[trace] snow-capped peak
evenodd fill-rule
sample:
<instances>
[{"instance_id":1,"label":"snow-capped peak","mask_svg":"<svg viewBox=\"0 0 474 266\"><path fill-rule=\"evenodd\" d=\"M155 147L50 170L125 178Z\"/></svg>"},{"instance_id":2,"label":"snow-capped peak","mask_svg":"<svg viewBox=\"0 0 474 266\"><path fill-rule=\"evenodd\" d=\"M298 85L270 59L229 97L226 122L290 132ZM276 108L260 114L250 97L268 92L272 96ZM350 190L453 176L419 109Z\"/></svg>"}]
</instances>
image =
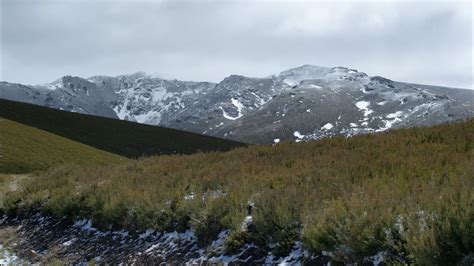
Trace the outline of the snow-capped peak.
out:
<instances>
[{"instance_id":1,"label":"snow-capped peak","mask_svg":"<svg viewBox=\"0 0 474 266\"><path fill-rule=\"evenodd\" d=\"M301 81L311 79L317 79L325 76L331 73L331 68L311 65L304 65L299 67L293 68L282 72L277 76L283 80L283 82L291 86L298 85Z\"/></svg>"},{"instance_id":2,"label":"snow-capped peak","mask_svg":"<svg viewBox=\"0 0 474 266\"><path fill-rule=\"evenodd\" d=\"M324 67L309 65L304 65L284 71L277 75L263 78L231 75L217 84L209 82L191 82L163 78L159 75L142 72L117 76L93 76L87 79L70 76L65 76L48 84L29 87L17 84L0 83L0 93L2 98L44 105L63 110L116 118L180 129L252 143L272 143L287 141L302 141L341 134L347 136L364 133L384 131L391 128L438 123L474 116L472 91L454 90L445 90L435 87L398 82L376 76L370 77L360 71L345 67Z\"/></svg>"}]
</instances>

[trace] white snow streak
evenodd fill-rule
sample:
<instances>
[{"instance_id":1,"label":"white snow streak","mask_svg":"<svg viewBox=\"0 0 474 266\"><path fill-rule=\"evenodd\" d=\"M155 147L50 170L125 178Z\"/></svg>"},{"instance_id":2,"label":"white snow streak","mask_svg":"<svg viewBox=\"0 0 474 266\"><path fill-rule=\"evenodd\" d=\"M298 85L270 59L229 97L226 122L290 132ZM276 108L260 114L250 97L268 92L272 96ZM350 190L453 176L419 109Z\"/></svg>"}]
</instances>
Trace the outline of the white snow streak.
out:
<instances>
[{"instance_id":1,"label":"white snow streak","mask_svg":"<svg viewBox=\"0 0 474 266\"><path fill-rule=\"evenodd\" d=\"M224 112L223 113L224 118L225 118L229 120L235 120L241 118L243 115L242 110L244 107L242 103L237 99L231 98L231 101L233 105L237 108L238 115L235 117L230 116L220 105L220 109Z\"/></svg>"},{"instance_id":2,"label":"white snow streak","mask_svg":"<svg viewBox=\"0 0 474 266\"><path fill-rule=\"evenodd\" d=\"M383 120L383 121L385 125L382 127L376 130L376 132L381 132L389 129L396 123L402 121L401 117L402 119L403 114L401 111L397 111L397 112L386 115L386 119L387 118L392 120Z\"/></svg>"},{"instance_id":3,"label":"white snow streak","mask_svg":"<svg viewBox=\"0 0 474 266\"><path fill-rule=\"evenodd\" d=\"M305 135L302 135L299 131L295 131L293 134L297 139L296 138L296 142L298 142L302 141Z\"/></svg>"},{"instance_id":4,"label":"white snow streak","mask_svg":"<svg viewBox=\"0 0 474 266\"><path fill-rule=\"evenodd\" d=\"M364 116L366 117L372 113L374 111L368 108L370 106L370 102L364 101L359 101L355 103L356 107L360 110L364 112Z\"/></svg>"},{"instance_id":5,"label":"white snow streak","mask_svg":"<svg viewBox=\"0 0 474 266\"><path fill-rule=\"evenodd\" d=\"M327 123L321 127L321 129L328 130L332 129L334 127L333 124L329 123Z\"/></svg>"}]
</instances>

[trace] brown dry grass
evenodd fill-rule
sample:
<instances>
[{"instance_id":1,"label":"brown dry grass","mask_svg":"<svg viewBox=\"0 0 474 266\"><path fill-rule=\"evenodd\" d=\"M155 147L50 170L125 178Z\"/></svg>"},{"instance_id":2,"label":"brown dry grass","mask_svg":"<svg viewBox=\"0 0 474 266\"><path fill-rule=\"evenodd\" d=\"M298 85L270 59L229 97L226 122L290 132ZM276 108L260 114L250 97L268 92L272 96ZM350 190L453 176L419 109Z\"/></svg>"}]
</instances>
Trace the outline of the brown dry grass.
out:
<instances>
[{"instance_id":1,"label":"brown dry grass","mask_svg":"<svg viewBox=\"0 0 474 266\"><path fill-rule=\"evenodd\" d=\"M233 231L228 240L229 253L249 240L262 246L272 243L274 252L281 255L288 253L296 240L302 240L308 249L317 254L323 250L334 252L335 258L345 262L362 262L363 258L384 251L389 260L422 264L462 263L474 254L474 120L462 122L426 128L403 129L381 134L359 136L347 139L339 137L306 143L284 143L273 146L253 146L226 152L214 152L202 154L153 157L115 166L89 167L68 166L53 169L27 183L26 190L9 196L9 211L19 211L34 208L56 215L91 217L96 225L104 227L111 225L136 230L147 228L166 230L194 228L202 245L207 245L224 227ZM250 232L241 232L240 225L245 216L248 201L255 202L254 229ZM193 192L194 199L186 199Z\"/></svg>"}]
</instances>

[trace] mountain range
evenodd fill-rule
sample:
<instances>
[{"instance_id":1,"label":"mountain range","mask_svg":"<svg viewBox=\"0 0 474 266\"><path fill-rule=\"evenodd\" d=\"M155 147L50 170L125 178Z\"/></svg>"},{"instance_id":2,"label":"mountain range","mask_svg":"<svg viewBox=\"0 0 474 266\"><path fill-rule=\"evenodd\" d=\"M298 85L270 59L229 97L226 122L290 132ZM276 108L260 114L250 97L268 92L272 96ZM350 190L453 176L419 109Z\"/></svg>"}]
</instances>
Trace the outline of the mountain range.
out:
<instances>
[{"instance_id":1,"label":"mountain range","mask_svg":"<svg viewBox=\"0 0 474 266\"><path fill-rule=\"evenodd\" d=\"M0 82L0 98L50 107L57 109L166 127L250 143L276 143L289 140L302 141L337 135L351 136L356 134L385 131L394 128L433 125L466 118L474 116L474 91L468 90L399 82L378 76L370 76L357 70L344 67L324 67L304 65L271 76L259 78L236 75L228 76L219 83L187 81L163 78L141 72L113 77L107 76L94 76L87 78L65 76L51 83L40 85L28 85Z\"/></svg>"}]
</instances>

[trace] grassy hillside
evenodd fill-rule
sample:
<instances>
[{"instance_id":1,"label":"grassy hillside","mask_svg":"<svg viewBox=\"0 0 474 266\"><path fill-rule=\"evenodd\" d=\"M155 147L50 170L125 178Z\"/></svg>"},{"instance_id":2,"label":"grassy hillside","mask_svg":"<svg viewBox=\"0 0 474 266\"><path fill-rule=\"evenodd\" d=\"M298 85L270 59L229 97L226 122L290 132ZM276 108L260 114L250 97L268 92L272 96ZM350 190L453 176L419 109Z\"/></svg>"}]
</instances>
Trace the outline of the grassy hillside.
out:
<instances>
[{"instance_id":1,"label":"grassy hillside","mask_svg":"<svg viewBox=\"0 0 474 266\"><path fill-rule=\"evenodd\" d=\"M347 139L339 137L306 143L282 143L275 146L252 146L223 153L215 152L203 154L153 157L113 166L93 167L62 167L53 169L25 184L27 193L18 192L7 197L7 206L10 211L22 211L37 207L46 213L62 216L91 218L95 226L105 228L109 225L134 229L154 228L160 230L183 230L191 226L195 231L201 245L206 246L225 227L232 231L226 242L227 252L232 253L245 243L251 242L262 247L272 249L276 255L288 254L296 240L301 240L307 249L316 254L332 250L336 261L362 263L363 258L382 252L393 263L399 262L426 265L449 265L464 262L474 253L474 120L462 122L426 128L403 129L375 135L364 135ZM241 226L246 214L249 201L254 203L253 224L249 230L243 230Z\"/></svg>"},{"instance_id":2,"label":"grassy hillside","mask_svg":"<svg viewBox=\"0 0 474 266\"><path fill-rule=\"evenodd\" d=\"M81 164L91 164L95 165L99 164L124 162L129 159L108 152L102 151L86 145L61 137L39 129L34 128L12 121L0 117L0 173L26 173L38 170L45 170L52 166L68 163Z\"/></svg>"},{"instance_id":3,"label":"grassy hillside","mask_svg":"<svg viewBox=\"0 0 474 266\"><path fill-rule=\"evenodd\" d=\"M245 144L237 142L176 130L107 118L68 112L25 103L16 102L0 99L0 116L20 123L39 128L64 137L107 151L128 157L137 157L145 155L170 154L187 154L199 151L225 151Z\"/></svg>"}]
</instances>

